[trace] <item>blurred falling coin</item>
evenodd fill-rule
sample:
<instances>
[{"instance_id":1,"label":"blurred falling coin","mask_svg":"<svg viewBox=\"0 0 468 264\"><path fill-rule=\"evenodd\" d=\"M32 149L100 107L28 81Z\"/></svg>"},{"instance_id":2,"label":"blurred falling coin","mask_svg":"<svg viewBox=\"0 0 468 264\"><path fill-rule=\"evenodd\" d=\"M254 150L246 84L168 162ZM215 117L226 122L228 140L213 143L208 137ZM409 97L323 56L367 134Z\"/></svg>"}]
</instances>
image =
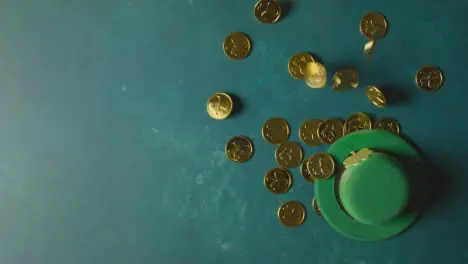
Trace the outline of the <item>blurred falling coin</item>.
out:
<instances>
[{"instance_id":1,"label":"blurred falling coin","mask_svg":"<svg viewBox=\"0 0 468 264\"><path fill-rule=\"evenodd\" d=\"M359 130L370 129L372 128L372 123L370 118L367 114L360 112L354 114L347 118L347 119L344 124L345 135Z\"/></svg>"},{"instance_id":2,"label":"blurred falling coin","mask_svg":"<svg viewBox=\"0 0 468 264\"><path fill-rule=\"evenodd\" d=\"M263 23L268 24L272 24L276 22L280 19L281 15L281 7L277 1L273 0L260 0L255 4L254 9L254 14L257 20Z\"/></svg>"},{"instance_id":3,"label":"blurred falling coin","mask_svg":"<svg viewBox=\"0 0 468 264\"><path fill-rule=\"evenodd\" d=\"M294 142L283 142L277 149L275 155L276 160L279 166L285 168L293 168L298 167L301 163L303 156L303 154L302 149L298 143Z\"/></svg>"},{"instance_id":4,"label":"blurred falling coin","mask_svg":"<svg viewBox=\"0 0 468 264\"><path fill-rule=\"evenodd\" d=\"M251 42L249 38L244 34L239 32L235 32L233 33L232 33L226 37L223 43L223 49L226 55L227 56L232 59L237 60L243 59L247 57L250 53L251 49Z\"/></svg>"},{"instance_id":5,"label":"blurred falling coin","mask_svg":"<svg viewBox=\"0 0 468 264\"><path fill-rule=\"evenodd\" d=\"M341 92L346 91L357 88L359 84L359 76L357 70L350 68L346 68L338 71L334 74L333 79L333 87L335 91L339 91Z\"/></svg>"},{"instance_id":6,"label":"blurred falling coin","mask_svg":"<svg viewBox=\"0 0 468 264\"><path fill-rule=\"evenodd\" d=\"M377 87L373 86L368 86L366 90L366 94L369 100L376 106L380 108L384 108L387 104L387 103L386 99L384 95Z\"/></svg>"},{"instance_id":7,"label":"blurred falling coin","mask_svg":"<svg viewBox=\"0 0 468 264\"><path fill-rule=\"evenodd\" d=\"M306 69L308 64L315 61L312 55L309 54L305 52L299 52L290 58L288 65L288 70L291 75L292 76L297 79L304 79Z\"/></svg>"},{"instance_id":8,"label":"blurred falling coin","mask_svg":"<svg viewBox=\"0 0 468 264\"><path fill-rule=\"evenodd\" d=\"M369 56L371 56L373 54L375 46L376 41L374 40L370 40L367 42L366 43L364 47L364 53Z\"/></svg>"},{"instance_id":9,"label":"blurred falling coin","mask_svg":"<svg viewBox=\"0 0 468 264\"><path fill-rule=\"evenodd\" d=\"M207 111L208 113L213 119L220 120L226 119L231 113L233 108L233 101L231 97L227 94L225 93L216 93L210 97L207 103Z\"/></svg>"},{"instance_id":10,"label":"blurred falling coin","mask_svg":"<svg viewBox=\"0 0 468 264\"><path fill-rule=\"evenodd\" d=\"M394 133L398 135L400 134L400 127L398 123L395 119L391 118L380 118L382 119L378 119L374 124L374 128L377 129L381 129Z\"/></svg>"},{"instance_id":11,"label":"blurred falling coin","mask_svg":"<svg viewBox=\"0 0 468 264\"><path fill-rule=\"evenodd\" d=\"M225 151L228 158L233 161L236 162L241 163L247 161L252 157L253 153L253 145L252 141L248 138L244 136L235 136L228 141L225 147Z\"/></svg>"},{"instance_id":12,"label":"blurred falling coin","mask_svg":"<svg viewBox=\"0 0 468 264\"><path fill-rule=\"evenodd\" d=\"M318 146L322 143L321 142L318 136L318 128L320 124L323 121L315 119L311 119L313 120L308 120L303 123L302 124L299 129L299 136L302 142L308 145L313 146Z\"/></svg>"},{"instance_id":13,"label":"blurred falling coin","mask_svg":"<svg viewBox=\"0 0 468 264\"><path fill-rule=\"evenodd\" d=\"M440 89L443 83L443 75L439 68L438 67L429 65L430 66L425 66L418 70L418 71L415 78L416 84L421 90L428 92L432 92L436 91Z\"/></svg>"},{"instance_id":14,"label":"blurred falling coin","mask_svg":"<svg viewBox=\"0 0 468 264\"><path fill-rule=\"evenodd\" d=\"M319 139L324 143L327 144L332 144L337 140L344 136L344 128L343 124L340 120L336 119L328 119L323 122L319 125L318 132Z\"/></svg>"},{"instance_id":15,"label":"blurred falling coin","mask_svg":"<svg viewBox=\"0 0 468 264\"><path fill-rule=\"evenodd\" d=\"M275 194L279 194L286 193L290 188L292 184L292 177L289 171L285 169L281 168L275 168L270 170L265 174L264 179L264 184L267 190Z\"/></svg>"},{"instance_id":16,"label":"blurred falling coin","mask_svg":"<svg viewBox=\"0 0 468 264\"><path fill-rule=\"evenodd\" d=\"M289 201L280 206L278 210L278 218L279 220L284 226L289 227L297 227L301 225L304 221L306 216L306 211L304 206L300 203L296 201Z\"/></svg>"},{"instance_id":17,"label":"blurred falling coin","mask_svg":"<svg viewBox=\"0 0 468 264\"><path fill-rule=\"evenodd\" d=\"M311 62L307 64L306 70L304 75L306 82L307 85L311 88L323 88L326 84L327 80L327 73L326 69L323 64L321 64L317 62Z\"/></svg>"},{"instance_id":18,"label":"blurred falling coin","mask_svg":"<svg viewBox=\"0 0 468 264\"><path fill-rule=\"evenodd\" d=\"M264 123L264 124L262 128L262 135L264 139L268 142L272 144L279 144L284 142L288 139L290 132L289 126L285 119L281 118L273 118L268 120Z\"/></svg>"},{"instance_id":19,"label":"blurred falling coin","mask_svg":"<svg viewBox=\"0 0 468 264\"><path fill-rule=\"evenodd\" d=\"M322 213L320 211L318 204L316 200L316 197L314 197L312 203L312 205L316 213L319 217L322 217Z\"/></svg>"},{"instance_id":20,"label":"blurred falling coin","mask_svg":"<svg viewBox=\"0 0 468 264\"><path fill-rule=\"evenodd\" d=\"M327 153L323 152L320 152L315 154L308 159L307 166L308 169L315 179L320 180L325 180L329 178L334 174L335 168L335 162L333 158Z\"/></svg>"}]
</instances>

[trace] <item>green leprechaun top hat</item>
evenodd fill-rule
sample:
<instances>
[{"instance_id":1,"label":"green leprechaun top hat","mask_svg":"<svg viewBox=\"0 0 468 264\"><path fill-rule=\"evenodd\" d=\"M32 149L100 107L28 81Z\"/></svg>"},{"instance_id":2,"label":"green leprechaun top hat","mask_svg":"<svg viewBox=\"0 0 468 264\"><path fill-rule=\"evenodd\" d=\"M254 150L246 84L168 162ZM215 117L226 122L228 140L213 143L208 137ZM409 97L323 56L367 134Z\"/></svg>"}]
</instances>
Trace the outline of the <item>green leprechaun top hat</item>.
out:
<instances>
[{"instance_id":1,"label":"green leprechaun top hat","mask_svg":"<svg viewBox=\"0 0 468 264\"><path fill-rule=\"evenodd\" d=\"M399 234L411 226L418 219L419 211L410 206L412 198L411 176L422 172L422 161L416 149L398 135L382 130L361 130L345 136L330 146L327 152L335 159L337 167L333 176L325 180L318 180L315 184L315 195L321 213L326 221L337 231L350 238L363 241L374 241L386 239Z\"/></svg>"}]
</instances>

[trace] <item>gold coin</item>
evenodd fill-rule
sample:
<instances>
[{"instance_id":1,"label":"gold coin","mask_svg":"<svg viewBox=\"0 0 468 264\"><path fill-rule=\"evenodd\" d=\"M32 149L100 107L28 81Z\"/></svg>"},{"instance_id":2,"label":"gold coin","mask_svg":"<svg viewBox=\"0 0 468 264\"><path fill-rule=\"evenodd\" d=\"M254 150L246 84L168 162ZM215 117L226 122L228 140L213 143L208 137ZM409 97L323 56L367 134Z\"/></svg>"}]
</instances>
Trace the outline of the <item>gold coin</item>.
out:
<instances>
[{"instance_id":1,"label":"gold coin","mask_svg":"<svg viewBox=\"0 0 468 264\"><path fill-rule=\"evenodd\" d=\"M380 118L382 119L378 119L374 124L374 128L377 129L382 129L399 135L400 133L400 127L398 123L395 119L391 118Z\"/></svg>"},{"instance_id":2,"label":"gold coin","mask_svg":"<svg viewBox=\"0 0 468 264\"><path fill-rule=\"evenodd\" d=\"M322 217L322 213L320 211L318 204L316 200L316 197L314 197L312 203L312 205L316 213L319 217Z\"/></svg>"},{"instance_id":3,"label":"gold coin","mask_svg":"<svg viewBox=\"0 0 468 264\"><path fill-rule=\"evenodd\" d=\"M302 162L300 169L302 177L303 176L306 181L314 183L315 182L315 178L314 175L311 174L308 169L307 166L308 161L310 158Z\"/></svg>"},{"instance_id":4,"label":"gold coin","mask_svg":"<svg viewBox=\"0 0 468 264\"><path fill-rule=\"evenodd\" d=\"M309 158L307 163L307 167L309 171L313 176L315 178L318 180L324 180L329 178L334 174L335 168L335 162L331 156L327 153L323 152L320 152L315 154Z\"/></svg>"},{"instance_id":5,"label":"gold coin","mask_svg":"<svg viewBox=\"0 0 468 264\"><path fill-rule=\"evenodd\" d=\"M321 142L318 136L318 128L320 124L323 121L314 119L312 120L308 120L303 123L300 127L299 130L299 136L302 142L308 145L313 146L317 146L321 144Z\"/></svg>"},{"instance_id":6,"label":"gold coin","mask_svg":"<svg viewBox=\"0 0 468 264\"><path fill-rule=\"evenodd\" d=\"M386 98L382 92L376 87L374 86L368 86L366 90L366 94L369 100L375 105L380 108L384 108L387 104Z\"/></svg>"},{"instance_id":7,"label":"gold coin","mask_svg":"<svg viewBox=\"0 0 468 264\"><path fill-rule=\"evenodd\" d=\"M299 79L304 79L304 75L307 67L307 64L315 61L313 57L309 54L304 52L300 52L290 58L288 65L288 68L289 72L294 78Z\"/></svg>"},{"instance_id":8,"label":"gold coin","mask_svg":"<svg viewBox=\"0 0 468 264\"><path fill-rule=\"evenodd\" d=\"M425 66L418 70L418 71L415 78L416 83L419 88L424 91L428 92L432 92L436 91L440 89L443 83L443 75L439 68L435 66Z\"/></svg>"},{"instance_id":9,"label":"gold coin","mask_svg":"<svg viewBox=\"0 0 468 264\"><path fill-rule=\"evenodd\" d=\"M207 111L210 116L214 119L220 120L225 119L231 114L233 107L233 103L232 99L228 94L224 93L216 93L210 97L207 103Z\"/></svg>"},{"instance_id":10,"label":"gold coin","mask_svg":"<svg viewBox=\"0 0 468 264\"><path fill-rule=\"evenodd\" d=\"M289 168L293 168L299 166L301 163L303 156L302 150L299 144L295 142L283 142L277 149L275 154L276 160L277 162L280 167Z\"/></svg>"},{"instance_id":11,"label":"gold coin","mask_svg":"<svg viewBox=\"0 0 468 264\"><path fill-rule=\"evenodd\" d=\"M347 119L344 124L345 135L359 130L371 129L372 127L372 123L370 118L367 114L360 112L354 114L347 118Z\"/></svg>"},{"instance_id":12,"label":"gold coin","mask_svg":"<svg viewBox=\"0 0 468 264\"><path fill-rule=\"evenodd\" d=\"M292 182L292 177L289 171L285 169L281 168L274 168L267 172L264 177L264 184L268 191L269 191L275 194L280 194L285 193L290 189Z\"/></svg>"},{"instance_id":13,"label":"gold coin","mask_svg":"<svg viewBox=\"0 0 468 264\"><path fill-rule=\"evenodd\" d=\"M369 56L371 56L373 54L375 47L375 45L376 41L374 40L370 40L367 42L366 43L364 47L364 53Z\"/></svg>"},{"instance_id":14,"label":"gold coin","mask_svg":"<svg viewBox=\"0 0 468 264\"><path fill-rule=\"evenodd\" d=\"M268 24L272 24L276 22L280 19L281 13L281 6L274 0L260 0L255 4L254 9L254 14L257 20L263 23Z\"/></svg>"},{"instance_id":15,"label":"gold coin","mask_svg":"<svg viewBox=\"0 0 468 264\"><path fill-rule=\"evenodd\" d=\"M318 132L319 139L324 143L328 144L332 144L333 143L344 135L344 129L343 124L340 120L334 119L328 119L323 122L319 125Z\"/></svg>"},{"instance_id":16,"label":"gold coin","mask_svg":"<svg viewBox=\"0 0 468 264\"><path fill-rule=\"evenodd\" d=\"M284 225L288 227L295 227L299 226L304 222L306 214L306 210L302 204L296 201L289 201L280 206L278 210L278 218L280 222Z\"/></svg>"},{"instance_id":17,"label":"gold coin","mask_svg":"<svg viewBox=\"0 0 468 264\"><path fill-rule=\"evenodd\" d=\"M323 64L321 64L317 62L311 62L307 64L306 70L304 76L307 85L311 88L324 88L327 82L327 73L326 69Z\"/></svg>"},{"instance_id":18,"label":"gold coin","mask_svg":"<svg viewBox=\"0 0 468 264\"><path fill-rule=\"evenodd\" d=\"M244 136L233 136L227 143L225 147L225 151L228 158L233 161L239 163L247 161L252 157L253 153L253 145L252 141L248 138Z\"/></svg>"},{"instance_id":19,"label":"gold coin","mask_svg":"<svg viewBox=\"0 0 468 264\"><path fill-rule=\"evenodd\" d=\"M384 37L387 31L387 27L388 27L386 18L381 14L379 13L367 13L363 18L360 23L360 30L361 32L367 39L372 40L376 40L381 38Z\"/></svg>"},{"instance_id":20,"label":"gold coin","mask_svg":"<svg viewBox=\"0 0 468 264\"><path fill-rule=\"evenodd\" d=\"M273 118L266 121L262 128L262 135L265 140L272 144L279 144L284 142L288 139L290 132L290 130L288 124L285 119L279 118Z\"/></svg>"},{"instance_id":21,"label":"gold coin","mask_svg":"<svg viewBox=\"0 0 468 264\"><path fill-rule=\"evenodd\" d=\"M333 78L333 82L334 86L333 87L335 91L347 91L358 87L359 83L359 78L357 70L350 68L346 68L338 71L334 74Z\"/></svg>"},{"instance_id":22,"label":"gold coin","mask_svg":"<svg viewBox=\"0 0 468 264\"><path fill-rule=\"evenodd\" d=\"M244 34L239 32L234 32L227 36L223 44L223 49L225 53L229 58L233 59L238 60L246 58L249 54L251 50L251 42L249 38Z\"/></svg>"}]
</instances>

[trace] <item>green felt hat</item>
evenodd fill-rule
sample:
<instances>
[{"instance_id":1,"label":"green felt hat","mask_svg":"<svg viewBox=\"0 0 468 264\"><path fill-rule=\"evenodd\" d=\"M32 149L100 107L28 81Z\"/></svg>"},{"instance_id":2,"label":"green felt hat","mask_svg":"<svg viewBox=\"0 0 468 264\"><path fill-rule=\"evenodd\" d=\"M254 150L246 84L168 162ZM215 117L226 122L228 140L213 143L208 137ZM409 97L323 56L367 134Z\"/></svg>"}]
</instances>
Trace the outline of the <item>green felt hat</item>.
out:
<instances>
[{"instance_id":1,"label":"green felt hat","mask_svg":"<svg viewBox=\"0 0 468 264\"><path fill-rule=\"evenodd\" d=\"M326 180L319 180L315 182L315 194L318 205L325 220L337 231L350 238L363 241L375 241L390 238L404 231L412 225L419 216L419 212L410 206L412 202L411 184L413 176L422 173L422 161L416 149L398 135L382 130L361 130L345 136L330 146L327 152L333 157L336 163L335 175ZM343 163L351 154L366 148L373 150L366 158L344 168Z\"/></svg>"}]
</instances>

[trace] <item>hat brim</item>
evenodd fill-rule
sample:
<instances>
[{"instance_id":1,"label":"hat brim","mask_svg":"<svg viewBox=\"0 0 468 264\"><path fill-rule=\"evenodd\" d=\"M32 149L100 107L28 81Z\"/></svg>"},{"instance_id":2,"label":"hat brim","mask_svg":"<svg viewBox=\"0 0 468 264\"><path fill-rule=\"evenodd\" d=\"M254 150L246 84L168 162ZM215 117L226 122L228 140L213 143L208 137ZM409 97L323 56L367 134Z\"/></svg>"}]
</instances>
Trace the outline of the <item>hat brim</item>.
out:
<instances>
[{"instance_id":1,"label":"hat brim","mask_svg":"<svg viewBox=\"0 0 468 264\"><path fill-rule=\"evenodd\" d=\"M375 241L387 239L396 235L404 231L418 219L419 211L415 210L407 210L399 216L382 225L369 225L358 222L352 218L342 210L335 192L339 179L340 174L343 170L342 166L344 159L348 157L352 151L357 151L363 148L369 148L375 151L381 151L391 155L398 159L408 171L409 176L422 173L422 160L416 149L398 135L382 130L361 130L345 136L333 144L327 151L335 160L336 165L335 175L326 180L320 180L315 182L315 196L321 212L326 221L336 230L345 236L354 239L362 241Z\"/></svg>"}]
</instances>

